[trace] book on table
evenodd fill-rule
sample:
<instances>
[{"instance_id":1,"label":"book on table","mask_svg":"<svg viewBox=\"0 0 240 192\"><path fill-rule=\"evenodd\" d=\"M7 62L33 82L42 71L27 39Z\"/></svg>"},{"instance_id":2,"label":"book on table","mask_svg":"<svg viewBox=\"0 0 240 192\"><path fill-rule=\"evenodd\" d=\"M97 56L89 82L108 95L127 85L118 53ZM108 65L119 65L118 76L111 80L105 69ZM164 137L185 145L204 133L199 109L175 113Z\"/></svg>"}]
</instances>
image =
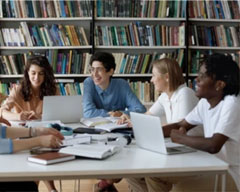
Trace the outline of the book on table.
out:
<instances>
[{"instance_id":1,"label":"book on table","mask_svg":"<svg viewBox=\"0 0 240 192\"><path fill-rule=\"evenodd\" d=\"M49 153L45 153L38 155L30 156L28 157L28 161L40 164L47 165L56 163L63 162L75 159L75 156L70 154L66 154L57 152L47 152Z\"/></svg>"},{"instance_id":2,"label":"book on table","mask_svg":"<svg viewBox=\"0 0 240 192\"><path fill-rule=\"evenodd\" d=\"M64 140L62 140L62 145L60 146L67 146L79 144L85 143L89 144L91 141L91 136L87 135L74 134L70 136L64 136Z\"/></svg>"},{"instance_id":3,"label":"book on table","mask_svg":"<svg viewBox=\"0 0 240 192\"><path fill-rule=\"evenodd\" d=\"M81 123L90 128L93 128L103 130L109 132L110 132L116 129L123 129L128 128L128 127L127 123L118 125L117 122L120 118L116 117L96 117L94 118L83 118L81 119Z\"/></svg>"},{"instance_id":4,"label":"book on table","mask_svg":"<svg viewBox=\"0 0 240 192\"><path fill-rule=\"evenodd\" d=\"M59 151L60 153L64 153L82 157L92 158L97 159L103 159L112 155L119 151L120 151L121 148L119 146L113 145L95 144L77 144L79 145L70 146L62 148Z\"/></svg>"}]
</instances>

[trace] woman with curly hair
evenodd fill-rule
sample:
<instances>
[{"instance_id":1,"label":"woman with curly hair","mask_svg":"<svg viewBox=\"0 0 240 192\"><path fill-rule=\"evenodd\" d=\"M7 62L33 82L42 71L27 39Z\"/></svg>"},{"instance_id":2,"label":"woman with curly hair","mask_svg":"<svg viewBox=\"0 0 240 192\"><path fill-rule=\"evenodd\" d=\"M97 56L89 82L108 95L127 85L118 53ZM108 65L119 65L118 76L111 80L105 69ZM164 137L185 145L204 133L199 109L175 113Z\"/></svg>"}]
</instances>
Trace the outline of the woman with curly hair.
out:
<instances>
[{"instance_id":1,"label":"woman with curly hair","mask_svg":"<svg viewBox=\"0 0 240 192\"><path fill-rule=\"evenodd\" d=\"M24 69L24 76L20 84L13 87L11 91L9 96L1 108L1 117L2 117L8 120L24 120L37 119L41 119L42 110L43 102L43 97L53 95L59 95L55 84L55 80L52 67L50 65L46 57L42 56L33 56L27 60L27 63Z\"/></svg>"},{"instance_id":2,"label":"woman with curly hair","mask_svg":"<svg viewBox=\"0 0 240 192\"><path fill-rule=\"evenodd\" d=\"M13 120L24 120L41 119L43 102L43 96L59 95L59 91L58 91L56 86L55 81L53 70L48 61L46 57L42 56L33 56L27 60L27 64L25 65L24 72L24 76L20 84L13 87L12 88L9 96L1 107L0 114L0 119ZM50 192L52 191L56 191L53 181L44 181L45 184Z\"/></svg>"}]
</instances>

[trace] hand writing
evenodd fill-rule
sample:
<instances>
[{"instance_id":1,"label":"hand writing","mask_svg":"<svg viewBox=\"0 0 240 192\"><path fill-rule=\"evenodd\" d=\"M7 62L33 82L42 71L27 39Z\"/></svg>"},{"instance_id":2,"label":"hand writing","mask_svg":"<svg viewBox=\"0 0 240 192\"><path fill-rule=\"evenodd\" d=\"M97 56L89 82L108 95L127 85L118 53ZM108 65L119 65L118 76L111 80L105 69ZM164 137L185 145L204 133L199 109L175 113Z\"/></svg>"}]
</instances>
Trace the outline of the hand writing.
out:
<instances>
[{"instance_id":1,"label":"hand writing","mask_svg":"<svg viewBox=\"0 0 240 192\"><path fill-rule=\"evenodd\" d=\"M28 112L30 111L21 111L23 112L19 113L19 120L30 120L33 115L34 117L35 113L32 111Z\"/></svg>"},{"instance_id":2,"label":"hand writing","mask_svg":"<svg viewBox=\"0 0 240 192\"><path fill-rule=\"evenodd\" d=\"M128 115L123 113L120 117L120 118L117 122L117 124L121 124L128 123L129 120L130 122L130 119Z\"/></svg>"}]
</instances>

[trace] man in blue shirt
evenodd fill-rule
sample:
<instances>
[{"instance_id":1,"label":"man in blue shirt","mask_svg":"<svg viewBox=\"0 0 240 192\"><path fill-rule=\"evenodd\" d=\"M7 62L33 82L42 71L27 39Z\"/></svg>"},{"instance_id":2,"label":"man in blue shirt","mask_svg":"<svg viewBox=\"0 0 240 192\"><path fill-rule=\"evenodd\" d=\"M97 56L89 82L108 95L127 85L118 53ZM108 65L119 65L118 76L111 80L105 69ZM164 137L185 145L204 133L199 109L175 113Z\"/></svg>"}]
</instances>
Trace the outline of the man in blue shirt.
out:
<instances>
[{"instance_id":1,"label":"man in blue shirt","mask_svg":"<svg viewBox=\"0 0 240 192\"><path fill-rule=\"evenodd\" d=\"M104 116L102 117L111 116L120 116L124 114L129 114L130 110L131 111L143 113L147 110L141 103L133 92L132 92L128 82L122 79L113 79L112 76L116 67L115 60L112 54L104 52L96 52L91 58L90 63L91 67L90 68L91 76L84 80L83 108L85 118L89 118L99 116Z\"/></svg>"}]
</instances>

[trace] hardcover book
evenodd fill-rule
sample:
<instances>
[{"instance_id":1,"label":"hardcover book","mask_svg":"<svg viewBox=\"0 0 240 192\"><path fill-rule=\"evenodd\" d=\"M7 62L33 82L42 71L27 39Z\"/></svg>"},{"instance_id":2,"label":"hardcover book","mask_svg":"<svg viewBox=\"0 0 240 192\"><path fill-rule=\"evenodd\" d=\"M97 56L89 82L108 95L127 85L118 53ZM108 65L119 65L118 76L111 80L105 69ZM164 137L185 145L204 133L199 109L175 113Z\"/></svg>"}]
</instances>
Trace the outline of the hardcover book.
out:
<instances>
[{"instance_id":1,"label":"hardcover book","mask_svg":"<svg viewBox=\"0 0 240 192\"><path fill-rule=\"evenodd\" d=\"M55 152L48 152L50 153L45 153L38 155L36 155L28 157L28 161L40 164L47 165L56 163L63 162L75 159L75 156L74 155L66 154Z\"/></svg>"}]
</instances>

